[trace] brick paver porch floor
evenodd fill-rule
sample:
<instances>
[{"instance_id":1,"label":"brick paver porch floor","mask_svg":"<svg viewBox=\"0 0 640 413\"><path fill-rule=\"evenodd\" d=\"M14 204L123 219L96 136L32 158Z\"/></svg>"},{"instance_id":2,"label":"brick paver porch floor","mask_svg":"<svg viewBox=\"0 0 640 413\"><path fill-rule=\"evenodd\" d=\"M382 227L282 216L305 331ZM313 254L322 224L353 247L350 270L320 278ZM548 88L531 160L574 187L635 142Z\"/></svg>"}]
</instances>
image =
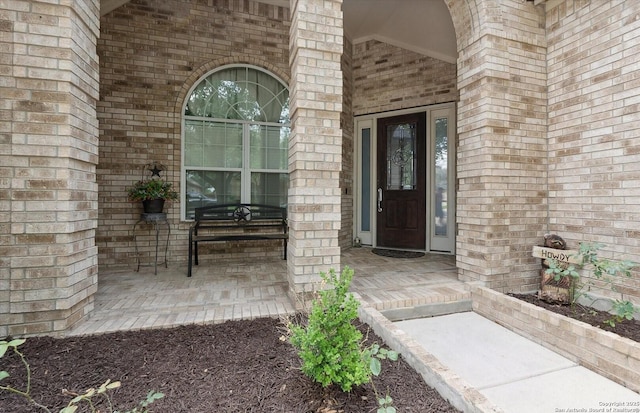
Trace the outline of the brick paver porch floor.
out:
<instances>
[{"instance_id":1,"label":"brick paver porch floor","mask_svg":"<svg viewBox=\"0 0 640 413\"><path fill-rule=\"evenodd\" d=\"M214 265L210 262L201 262L191 278L186 277L186 264L174 263L167 269L159 266L157 276L150 267L143 267L139 273L132 270L118 270L100 269L98 291L95 297L95 308L90 317L77 325L68 335L94 334L125 330L168 327L187 324L224 322L230 320L282 315L294 312L295 306L287 296L286 260L270 260L262 262L238 262ZM463 283L457 280L454 256L428 254L421 258L408 259L383 257L373 254L369 248L352 248L342 255L342 265L348 265L356 271L351 289L379 310L466 299L470 297Z\"/></svg>"}]
</instances>

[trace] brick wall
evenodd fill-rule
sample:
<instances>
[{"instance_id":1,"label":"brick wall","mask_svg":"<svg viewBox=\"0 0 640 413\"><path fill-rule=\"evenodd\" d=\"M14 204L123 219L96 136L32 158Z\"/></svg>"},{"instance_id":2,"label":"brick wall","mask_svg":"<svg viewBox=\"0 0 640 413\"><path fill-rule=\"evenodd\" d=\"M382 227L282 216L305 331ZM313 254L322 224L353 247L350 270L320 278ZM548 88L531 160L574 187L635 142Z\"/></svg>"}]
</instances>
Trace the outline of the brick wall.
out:
<instances>
[{"instance_id":1,"label":"brick wall","mask_svg":"<svg viewBox=\"0 0 640 413\"><path fill-rule=\"evenodd\" d=\"M536 290L538 262L530 256L531 245L539 244L545 231L557 232L575 246L580 240L607 243L603 256L640 261L640 193L639 90L637 63L640 3L628 1L587 0L543 2L544 7L517 0L446 0L456 28L460 53L457 67L373 40L351 46L342 35L340 1L305 3L323 22L306 15L305 21L327 37L319 45L303 37L295 50L311 50L310 61L294 60L299 74L319 76L327 81L324 99L316 98L310 82L300 98L309 100L301 119L324 121L301 132L297 144L318 134L333 151L315 167L296 165L311 146L294 150L293 169L304 172L293 179L327 178L322 203L322 210L307 210L308 200L295 200L298 223L320 217L324 225L308 237L319 245L299 274L315 278L318 267L337 264L339 248L350 245L353 125L350 116L399 109L460 99L458 106L458 212L457 259L461 280L479 280L498 290ZM180 114L188 89L207 71L226 64L245 63L261 66L289 82L289 9L248 1L208 0L133 0L97 21L99 1L55 3L32 1L3 2L0 14L0 195L0 317L10 321L0 327L0 335L64 330L90 311L97 281L96 242L101 265L134 265L132 230L141 210L126 200L126 188L142 176L142 166L154 160L169 166L164 176L178 185L181 159ZM179 204L173 203L168 211L173 228L169 260L186 258L186 223L179 222ZM618 288L625 297L640 301L640 281L637 273ZM334 73L318 72L313 56L323 51ZM327 112L313 112L315 102L336 99ZM99 97L97 56L92 53L96 44L100 61ZM305 184L299 180L292 195L298 196ZM259 246L251 254L267 253L270 248ZM152 246L141 245L148 260ZM296 9L296 21L308 10ZM98 163L98 118L100 122Z\"/></svg>"},{"instance_id":2,"label":"brick wall","mask_svg":"<svg viewBox=\"0 0 640 413\"><path fill-rule=\"evenodd\" d=\"M14 238L11 234L11 217L12 203L10 199L11 189L11 180L13 176L14 165L10 162L11 158L11 121L13 114L13 102L28 92L17 90L17 81L13 76L13 69L12 65L14 49L14 23L17 19L18 10L2 9L0 13L0 42L3 46L0 50L0 92L4 98L0 100L0 253L0 303L0 316L4 319L9 316L10 306L10 290L11 276L10 257L13 253L9 252L9 248L13 248ZM0 329L0 337L5 337L8 333L8 326L2 325Z\"/></svg>"},{"instance_id":3,"label":"brick wall","mask_svg":"<svg viewBox=\"0 0 640 413\"><path fill-rule=\"evenodd\" d=\"M98 61L94 52L98 34L98 15L99 5L97 1L67 2L62 5L49 2L4 2L0 8L0 96L0 234L0 337L7 335L25 335L63 331L85 316L91 309L97 285L97 251L94 240L97 217L97 193L96 176L98 124L94 105L98 97Z\"/></svg>"},{"instance_id":4,"label":"brick wall","mask_svg":"<svg viewBox=\"0 0 640 413\"><path fill-rule=\"evenodd\" d=\"M311 290L311 285L319 282L319 272L340 268L340 246L338 240L341 227L341 193L342 149L343 89L344 83L342 69L343 44L344 36L342 22L342 0L305 0L292 3L291 44L291 66L293 82L290 89L292 133L289 144L289 169L290 173L289 206L290 241L288 247L288 273L291 292L295 294Z\"/></svg>"},{"instance_id":5,"label":"brick wall","mask_svg":"<svg viewBox=\"0 0 640 413\"><path fill-rule=\"evenodd\" d=\"M339 244L342 249L351 247L353 244L353 231L354 185L354 144L353 95L354 91L353 86L353 47L349 39L345 37L342 59L343 85L343 99L341 119L341 125L343 134L342 141L342 167L340 179L341 197L341 227L339 233Z\"/></svg>"},{"instance_id":6,"label":"brick wall","mask_svg":"<svg viewBox=\"0 0 640 413\"><path fill-rule=\"evenodd\" d=\"M353 112L355 116L448 102L458 101L458 97L456 85L456 65L445 62L404 49L377 41L372 40L355 44L353 48Z\"/></svg>"},{"instance_id":7,"label":"brick wall","mask_svg":"<svg viewBox=\"0 0 640 413\"><path fill-rule=\"evenodd\" d=\"M101 21L101 35L98 45L101 78L98 111L100 122L100 159L98 174L100 188L99 209L99 225L96 240L100 248L100 265L133 265L135 261L132 229L140 214L141 207L126 200L126 188L141 178L143 165L156 160L169 168L162 176L179 187L181 152L180 118L183 103L189 89L210 70L228 64L245 63L265 68L285 81L289 82L289 9L251 2L169 0L161 2L138 0L129 3L104 16ZM172 202L168 209L172 231L169 260L187 260L187 223L180 222L178 202ZM280 256L279 246L261 242L250 248L251 254ZM153 254L153 246L143 240L140 246L143 264L149 263ZM218 259L231 257L230 246L216 246L219 252Z\"/></svg>"},{"instance_id":8,"label":"brick wall","mask_svg":"<svg viewBox=\"0 0 640 413\"><path fill-rule=\"evenodd\" d=\"M458 228L456 246L459 277L463 280L478 280L493 288L503 291L536 290L538 264L531 257L531 247L539 243L544 233L547 219L546 88L546 48L543 25L544 19L531 3L511 1L497 2L470 1L468 10L449 1L454 24L465 24L465 28L455 27L461 38L458 45L463 45L458 60L458 84L460 99L458 110L458 199L457 208ZM472 33L464 31L467 26Z\"/></svg>"},{"instance_id":9,"label":"brick wall","mask_svg":"<svg viewBox=\"0 0 640 413\"><path fill-rule=\"evenodd\" d=\"M640 48L640 2L624 1L591 0L570 2L547 2L546 25L548 42L549 184L549 230L564 237L570 248L577 248L580 241L596 241L607 244L601 255L610 258L624 258L640 262L640 123L640 72L638 68L638 55ZM636 270L632 279L617 287L624 298L631 298L640 304L640 276Z\"/></svg>"}]
</instances>

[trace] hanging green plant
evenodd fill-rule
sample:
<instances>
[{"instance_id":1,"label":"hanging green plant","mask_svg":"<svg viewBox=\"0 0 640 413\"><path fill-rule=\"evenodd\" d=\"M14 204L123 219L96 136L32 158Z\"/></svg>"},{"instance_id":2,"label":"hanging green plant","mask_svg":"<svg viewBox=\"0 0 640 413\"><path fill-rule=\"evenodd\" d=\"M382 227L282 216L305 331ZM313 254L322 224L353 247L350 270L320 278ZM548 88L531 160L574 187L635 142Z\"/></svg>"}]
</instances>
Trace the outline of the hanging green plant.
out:
<instances>
[{"instance_id":1,"label":"hanging green plant","mask_svg":"<svg viewBox=\"0 0 640 413\"><path fill-rule=\"evenodd\" d=\"M128 191L128 199L131 201L142 201L159 199L170 200L178 200L178 193L173 188L172 184L161 179L150 179L148 180L141 180L135 183Z\"/></svg>"}]
</instances>

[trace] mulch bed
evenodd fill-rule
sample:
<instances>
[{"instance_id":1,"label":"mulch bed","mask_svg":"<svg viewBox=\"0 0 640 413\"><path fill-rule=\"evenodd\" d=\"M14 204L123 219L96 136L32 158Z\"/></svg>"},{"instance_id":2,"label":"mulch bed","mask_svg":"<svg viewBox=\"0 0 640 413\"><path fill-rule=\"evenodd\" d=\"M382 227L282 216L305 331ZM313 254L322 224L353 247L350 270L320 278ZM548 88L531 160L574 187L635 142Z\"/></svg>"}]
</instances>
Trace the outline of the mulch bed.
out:
<instances>
[{"instance_id":1,"label":"mulch bed","mask_svg":"<svg viewBox=\"0 0 640 413\"><path fill-rule=\"evenodd\" d=\"M538 298L537 294L510 294L511 296L546 309L553 312L581 321L604 330L612 332L635 341L640 342L640 320L625 320L612 327L604 322L612 317L610 313L583 306L579 304L575 304L574 306L551 303L545 301Z\"/></svg>"},{"instance_id":2,"label":"mulch bed","mask_svg":"<svg viewBox=\"0 0 640 413\"><path fill-rule=\"evenodd\" d=\"M62 388L78 391L102 384L108 379L122 381L122 387L110 391L114 408L122 411L134 408L151 390L162 391L166 396L149 406L153 412L301 412L327 413L376 412L377 400L370 384L361 386L346 394L333 387L324 389L301 373L299 357L288 342L280 340L282 323L277 319L263 318L254 320L228 322L214 325L192 325L169 329L150 330L58 339L47 337L30 338L20 347L32 368L32 396L56 413L68 403L70 396L61 394ZM420 375L401 359L395 362L384 361L381 377L374 378L376 387L383 392L387 391L394 401L394 405L400 412L457 412L452 406L424 383ZM18 358L9 352L0 361L0 370L6 370L12 375L0 383L24 389L26 375ZM0 391L0 412L43 412L18 397ZM369 340L383 343L374 333L368 332ZM109 411L102 404L101 412Z\"/></svg>"}]
</instances>

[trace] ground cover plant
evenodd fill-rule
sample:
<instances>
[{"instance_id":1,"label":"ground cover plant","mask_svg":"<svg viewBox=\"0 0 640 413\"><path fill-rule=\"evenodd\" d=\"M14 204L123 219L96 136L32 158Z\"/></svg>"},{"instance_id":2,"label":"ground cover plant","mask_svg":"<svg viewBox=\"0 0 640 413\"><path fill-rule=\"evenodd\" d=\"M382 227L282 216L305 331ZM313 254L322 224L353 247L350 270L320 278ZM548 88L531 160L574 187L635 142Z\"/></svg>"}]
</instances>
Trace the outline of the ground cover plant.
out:
<instances>
[{"instance_id":1,"label":"ground cover plant","mask_svg":"<svg viewBox=\"0 0 640 413\"><path fill-rule=\"evenodd\" d=\"M294 347L282 338L282 324L279 319L263 318L212 325L192 325L169 329L122 332L102 335L56 339L49 337L30 338L20 347L31 367L31 396L56 412L68 405L71 396L62 394L62 389L78 392L101 385L107 378L121 382L121 386L110 391L112 404L122 411L136 407L152 389L163 393L164 397L154 402L148 409L154 413L171 412L269 412L332 413L375 412L378 408L376 397L370 385L357 386L350 392L342 392L336 385L324 388L304 375L301 370L301 362ZM399 412L453 412L457 411L423 382L421 376L401 359L394 362L382 360L382 375L373 378L376 386L393 394L393 403ZM11 374L1 384L24 388L26 379L20 359L8 352L0 361L0 369ZM30 405L21 397L0 391L0 412L16 412L33 413L43 411ZM368 331L366 325L358 325L367 339L365 344L382 343L381 339ZM96 406L106 412L104 403Z\"/></svg>"}]
</instances>

